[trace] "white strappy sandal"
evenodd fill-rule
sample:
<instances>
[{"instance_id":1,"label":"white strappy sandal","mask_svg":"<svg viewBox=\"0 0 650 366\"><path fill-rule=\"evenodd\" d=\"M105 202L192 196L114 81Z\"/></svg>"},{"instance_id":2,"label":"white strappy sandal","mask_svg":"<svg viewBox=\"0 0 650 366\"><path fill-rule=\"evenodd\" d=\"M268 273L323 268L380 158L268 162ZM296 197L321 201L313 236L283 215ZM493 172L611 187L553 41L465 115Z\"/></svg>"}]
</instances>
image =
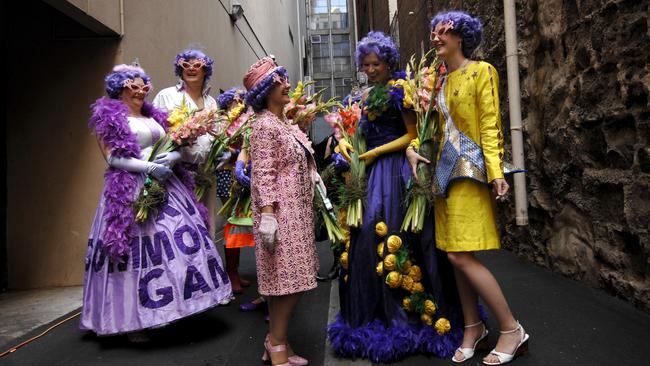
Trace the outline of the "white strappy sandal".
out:
<instances>
[{"instance_id":1,"label":"white strappy sandal","mask_svg":"<svg viewBox=\"0 0 650 366\"><path fill-rule=\"evenodd\" d=\"M483 331L480 337L474 343L473 347L469 348L465 348L459 347L456 351L461 353L464 358L459 360L457 359L455 353L451 360L455 363L463 363L467 361L473 357L477 349L487 349L488 344L487 341L487 337L489 333L485 325L482 321L478 321L480 322L464 326L465 329L474 327L479 325L483 325Z\"/></svg>"},{"instance_id":2,"label":"white strappy sandal","mask_svg":"<svg viewBox=\"0 0 650 366\"><path fill-rule=\"evenodd\" d=\"M507 331L500 331L501 334L509 334L520 331L521 335L521 338L519 343L512 354L505 353L496 351L496 348L489 353L496 356L498 362L491 363L484 360L483 363L486 365L501 365L509 363L519 356L524 355L528 352L528 341L530 337L525 331L523 327L518 321L515 329Z\"/></svg>"}]
</instances>

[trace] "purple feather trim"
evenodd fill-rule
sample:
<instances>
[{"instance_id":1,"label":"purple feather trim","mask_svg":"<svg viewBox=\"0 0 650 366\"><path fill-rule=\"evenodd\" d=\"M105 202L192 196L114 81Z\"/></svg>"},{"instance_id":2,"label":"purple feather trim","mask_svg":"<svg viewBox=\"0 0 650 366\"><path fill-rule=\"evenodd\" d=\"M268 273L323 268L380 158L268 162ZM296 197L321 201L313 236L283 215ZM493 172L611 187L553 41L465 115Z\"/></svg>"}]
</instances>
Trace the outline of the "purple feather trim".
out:
<instances>
[{"instance_id":1,"label":"purple feather trim","mask_svg":"<svg viewBox=\"0 0 650 366\"><path fill-rule=\"evenodd\" d=\"M132 205L136 198L139 191L138 174L129 172L120 169L108 168L105 174L105 181L104 200L105 208L103 217L106 227L102 235L103 248L108 256L116 262L123 262L128 255L130 243L134 235L134 228L135 220ZM120 100L103 97L91 105L92 115L88 125L111 152L113 156L124 158L139 158L141 150L136 136L131 130L128 123L128 107ZM151 103L145 102L141 112L144 116L153 118L164 127L166 127L166 114L153 107Z\"/></svg>"},{"instance_id":2,"label":"purple feather trim","mask_svg":"<svg viewBox=\"0 0 650 366\"><path fill-rule=\"evenodd\" d=\"M397 361L417 352L431 354L443 358L450 358L462 341L462 328L457 326L443 336L439 335L433 327L425 326L420 323L410 324L394 321L392 325L387 328L381 321L376 320L358 328L352 328L345 322L341 316L337 315L336 320L328 326L327 332L330 344L337 355L353 359L360 358L365 358L377 363L388 363Z\"/></svg>"}]
</instances>

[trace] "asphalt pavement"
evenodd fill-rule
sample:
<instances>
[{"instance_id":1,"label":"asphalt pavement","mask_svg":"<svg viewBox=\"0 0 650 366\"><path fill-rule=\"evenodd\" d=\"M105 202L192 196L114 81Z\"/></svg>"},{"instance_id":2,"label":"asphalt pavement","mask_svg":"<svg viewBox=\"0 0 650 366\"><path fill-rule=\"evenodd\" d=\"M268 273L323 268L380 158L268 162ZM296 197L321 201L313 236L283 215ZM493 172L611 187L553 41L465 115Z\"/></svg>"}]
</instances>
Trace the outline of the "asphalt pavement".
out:
<instances>
[{"instance_id":1,"label":"asphalt pavement","mask_svg":"<svg viewBox=\"0 0 650 366\"><path fill-rule=\"evenodd\" d=\"M629 304L598 290L588 288L578 283L526 262L505 251L496 251L480 255L500 281L514 311L531 336L529 354L517 360L514 364L522 366L561 365L650 365L650 314L639 311ZM68 321L41 338L0 359L0 365L64 365L68 366L85 365L154 366L177 365L261 365L262 341L267 331L263 312L245 313L238 311L238 305L255 297L255 286L249 288L230 305L215 308L203 313L150 332L151 342L144 344L131 344L123 337L96 337L93 333L78 330L78 318ZM359 360L355 362L337 359L326 345L325 328L329 317L336 313L336 298L332 297L332 310L330 306L331 282L319 283L318 288L304 295L296 311L290 332L290 341L294 349L311 361L310 365L370 365L368 361ZM396 364L403 365L450 365L451 361L422 356L414 356ZM246 277L254 279L254 256L252 248L242 251L241 273ZM319 243L318 247L321 258L321 272L326 272L331 264L332 256L326 243ZM38 333L48 326L43 326L16 340L17 343ZM497 334L498 329L490 318L489 325L493 334ZM464 365L480 365L480 356ZM491 336L490 341L494 345L497 336Z\"/></svg>"}]
</instances>

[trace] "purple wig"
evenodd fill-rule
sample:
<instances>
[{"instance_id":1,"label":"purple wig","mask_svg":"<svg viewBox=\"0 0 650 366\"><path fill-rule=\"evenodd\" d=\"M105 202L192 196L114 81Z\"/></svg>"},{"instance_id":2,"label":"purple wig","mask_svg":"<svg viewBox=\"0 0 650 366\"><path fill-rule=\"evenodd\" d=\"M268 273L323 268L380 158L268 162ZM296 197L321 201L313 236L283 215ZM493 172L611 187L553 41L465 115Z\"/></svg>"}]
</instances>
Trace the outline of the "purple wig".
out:
<instances>
[{"instance_id":1,"label":"purple wig","mask_svg":"<svg viewBox=\"0 0 650 366\"><path fill-rule=\"evenodd\" d=\"M174 63L175 69L175 75L182 78L183 68L179 64L181 58L187 61L192 59L201 60L206 64L203 68L205 72L205 81L209 80L212 74L213 70L213 65L214 61L202 51L195 49L188 49L181 52L176 55Z\"/></svg>"},{"instance_id":2,"label":"purple wig","mask_svg":"<svg viewBox=\"0 0 650 366\"><path fill-rule=\"evenodd\" d=\"M282 79L288 79L288 75L286 69L281 66L267 76L250 90L246 93L246 103L251 106L256 112L260 111L266 107L266 99L272 90L278 83L278 76Z\"/></svg>"},{"instance_id":3,"label":"purple wig","mask_svg":"<svg viewBox=\"0 0 650 366\"><path fill-rule=\"evenodd\" d=\"M217 100L218 105L220 109L225 109L237 98L243 101L246 93L244 89L239 87L233 87L224 92L220 94Z\"/></svg>"},{"instance_id":4,"label":"purple wig","mask_svg":"<svg viewBox=\"0 0 650 366\"><path fill-rule=\"evenodd\" d=\"M462 40L462 51L464 56L469 58L482 42L483 38L483 26L480 20L462 11L451 11L447 12L440 12L431 20L431 28L434 30L438 23L450 22L454 26L451 30L452 33L458 35Z\"/></svg>"},{"instance_id":5,"label":"purple wig","mask_svg":"<svg viewBox=\"0 0 650 366\"><path fill-rule=\"evenodd\" d=\"M375 31L370 31L366 37L362 38L357 45L355 54L355 58L358 70L362 70L363 58L371 53L375 53L378 57L380 59L388 63L391 71L397 70L399 63L399 52L393 40L388 36L381 32Z\"/></svg>"},{"instance_id":6,"label":"purple wig","mask_svg":"<svg viewBox=\"0 0 650 366\"><path fill-rule=\"evenodd\" d=\"M118 99L120 94L124 87L124 82L127 80L133 80L137 78L141 78L145 84L151 85L151 79L141 67L131 65L121 64L115 66L111 72L105 77L105 89L109 97L113 99Z\"/></svg>"}]
</instances>

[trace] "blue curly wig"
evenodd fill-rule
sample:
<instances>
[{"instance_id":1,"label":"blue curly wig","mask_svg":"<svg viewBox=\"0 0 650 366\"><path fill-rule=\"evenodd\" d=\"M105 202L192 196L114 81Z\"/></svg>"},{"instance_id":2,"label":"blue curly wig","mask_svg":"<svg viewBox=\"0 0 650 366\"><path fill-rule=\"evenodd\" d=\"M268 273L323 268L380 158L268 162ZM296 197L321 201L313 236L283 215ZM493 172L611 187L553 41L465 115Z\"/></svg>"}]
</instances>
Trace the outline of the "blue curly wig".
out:
<instances>
[{"instance_id":1,"label":"blue curly wig","mask_svg":"<svg viewBox=\"0 0 650 366\"><path fill-rule=\"evenodd\" d=\"M131 65L121 64L115 66L109 74L105 78L105 89L109 97L113 99L118 99L120 94L124 87L124 80L133 80L137 78L141 78L145 84L151 84L151 79L141 67Z\"/></svg>"},{"instance_id":2,"label":"blue curly wig","mask_svg":"<svg viewBox=\"0 0 650 366\"><path fill-rule=\"evenodd\" d=\"M362 70L363 58L369 54L374 53L378 56L378 58L388 63L391 71L397 70L399 65L399 52L393 40L388 36L381 32L375 31L370 31L367 36L361 39L357 45L355 53L355 58L358 70Z\"/></svg>"},{"instance_id":3,"label":"blue curly wig","mask_svg":"<svg viewBox=\"0 0 650 366\"><path fill-rule=\"evenodd\" d=\"M202 51L195 49L188 49L181 52L176 55L174 63L175 71L175 75L182 78L183 68L178 64L181 58L187 61L194 59L198 60L200 59L204 61L205 65L203 68L205 72L205 81L209 80L212 74L213 70L213 65L214 61Z\"/></svg>"},{"instance_id":4,"label":"blue curly wig","mask_svg":"<svg viewBox=\"0 0 650 366\"><path fill-rule=\"evenodd\" d=\"M233 87L224 92L219 95L217 99L218 107L221 109L226 109L237 97L241 100L244 100L246 92L243 88L239 87Z\"/></svg>"},{"instance_id":5,"label":"blue curly wig","mask_svg":"<svg viewBox=\"0 0 650 366\"><path fill-rule=\"evenodd\" d=\"M288 79L288 73L284 67L280 66L267 76L253 88L247 92L245 99L246 104L250 105L256 112L260 111L266 107L266 99L272 90L277 84L276 79L276 75L282 77L280 78Z\"/></svg>"},{"instance_id":6,"label":"blue curly wig","mask_svg":"<svg viewBox=\"0 0 650 366\"><path fill-rule=\"evenodd\" d=\"M440 23L451 21L454 27L451 31L454 34L458 35L462 40L462 49L463 55L467 58L469 58L475 50L476 50L483 40L483 27L482 23L479 19L461 11L449 11L447 12L440 12L431 20L431 29L433 30Z\"/></svg>"}]
</instances>

